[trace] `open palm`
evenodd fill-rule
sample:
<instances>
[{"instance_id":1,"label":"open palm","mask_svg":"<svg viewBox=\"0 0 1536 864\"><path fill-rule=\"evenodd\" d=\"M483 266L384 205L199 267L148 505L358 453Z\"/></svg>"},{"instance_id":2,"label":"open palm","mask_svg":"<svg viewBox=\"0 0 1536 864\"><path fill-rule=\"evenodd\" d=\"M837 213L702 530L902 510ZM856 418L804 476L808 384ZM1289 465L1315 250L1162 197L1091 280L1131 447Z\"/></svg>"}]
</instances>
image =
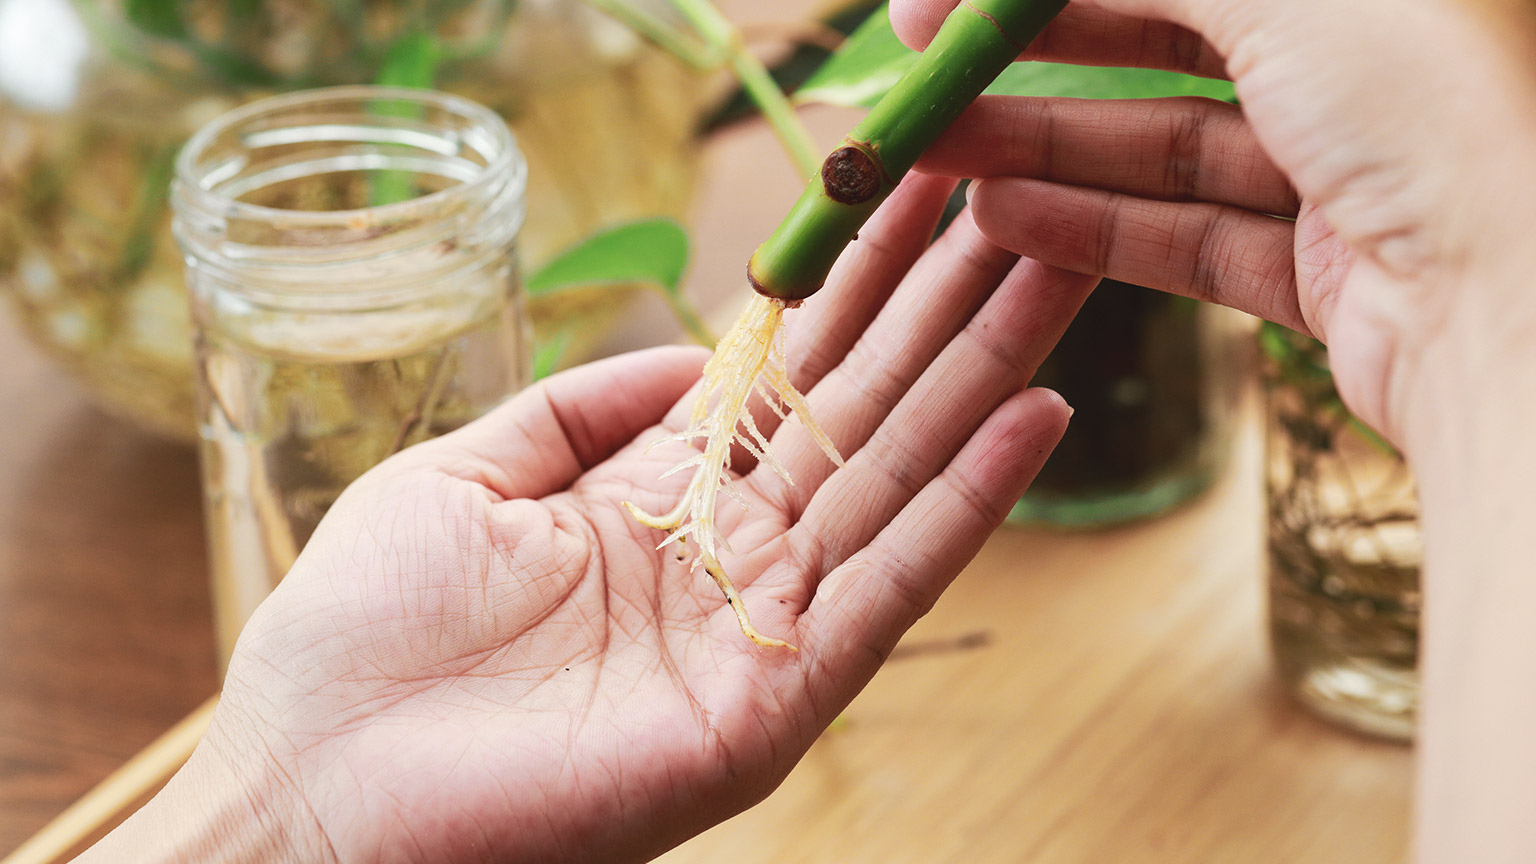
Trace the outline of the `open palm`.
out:
<instances>
[{"instance_id":1,"label":"open palm","mask_svg":"<svg viewBox=\"0 0 1536 864\"><path fill-rule=\"evenodd\" d=\"M1069 412L1054 393L1022 389L1095 281L1017 258L987 243L965 214L918 260L951 186L925 177L901 188L842 261L827 290L789 320L792 376L848 462L834 470L800 424L762 425L796 485L738 460L739 485L752 508L723 504L719 523L735 552L722 557L759 629L801 649L762 649L745 639L714 584L621 510L621 500L664 511L687 481L657 476L691 452L684 443L646 448L685 423L689 391L707 354L700 349L666 348L619 357L553 377L461 431L414 448L365 475L336 504L283 584L250 622L236 651L209 747L269 760L323 854L346 860L642 860L757 801L778 783L996 527L1061 434Z\"/></svg>"}]
</instances>

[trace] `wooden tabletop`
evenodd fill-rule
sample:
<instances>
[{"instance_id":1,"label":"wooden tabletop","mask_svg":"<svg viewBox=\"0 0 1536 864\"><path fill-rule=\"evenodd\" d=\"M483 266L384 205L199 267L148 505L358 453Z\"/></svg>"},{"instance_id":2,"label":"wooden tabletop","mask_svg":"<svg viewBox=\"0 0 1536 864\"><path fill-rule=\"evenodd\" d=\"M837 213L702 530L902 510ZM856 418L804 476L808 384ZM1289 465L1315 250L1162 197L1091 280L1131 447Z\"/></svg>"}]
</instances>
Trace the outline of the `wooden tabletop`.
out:
<instances>
[{"instance_id":1,"label":"wooden tabletop","mask_svg":"<svg viewBox=\"0 0 1536 864\"><path fill-rule=\"evenodd\" d=\"M1264 627L1258 428L1249 410L1234 464L1218 487L1190 506L1158 520L1091 534L1002 529L932 611L910 632L886 667L768 801L661 858L664 864L822 862L1028 862L1032 864L1399 864L1406 861L1411 772L1410 749L1347 734L1311 717L1291 702L1271 673Z\"/></svg>"},{"instance_id":2,"label":"wooden tabletop","mask_svg":"<svg viewBox=\"0 0 1536 864\"><path fill-rule=\"evenodd\" d=\"M195 450L139 432L91 407L80 389L22 339L7 309L0 313L0 852L14 848L65 806L215 692L216 666L206 574Z\"/></svg>"},{"instance_id":3,"label":"wooden tabletop","mask_svg":"<svg viewBox=\"0 0 1536 864\"><path fill-rule=\"evenodd\" d=\"M895 658L769 800L662 858L666 863L921 862L1356 864L1405 861L1411 760L1408 749L1346 734L1309 717L1288 700L1271 675L1265 642L1257 430L1250 413L1227 477L1205 498L1165 518L1111 531L1061 534L1004 529L903 644ZM154 439L96 411L71 380L26 343L0 311L0 852L7 851L214 691L216 673L193 450ZM720 137L706 153L698 216L704 234L694 278L732 284L746 255L792 198L798 184L763 131L745 128ZM818 135L834 141L847 116L812 117Z\"/></svg>"}]
</instances>

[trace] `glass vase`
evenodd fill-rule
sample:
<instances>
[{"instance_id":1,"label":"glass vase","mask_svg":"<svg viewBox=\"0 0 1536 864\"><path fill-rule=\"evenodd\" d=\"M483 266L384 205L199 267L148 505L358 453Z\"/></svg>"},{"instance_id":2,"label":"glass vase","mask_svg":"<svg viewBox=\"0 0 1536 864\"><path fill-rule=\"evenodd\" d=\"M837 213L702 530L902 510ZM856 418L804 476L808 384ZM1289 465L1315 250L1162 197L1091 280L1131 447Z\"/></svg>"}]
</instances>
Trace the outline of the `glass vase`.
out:
<instances>
[{"instance_id":1,"label":"glass vase","mask_svg":"<svg viewBox=\"0 0 1536 864\"><path fill-rule=\"evenodd\" d=\"M1106 278L1095 290L1031 383L1057 390L1075 410L1065 436L1010 516L1010 521L1077 528L1103 527L1155 515L1177 506L1208 487L1223 464L1229 445L1237 385L1234 319L1228 310Z\"/></svg>"},{"instance_id":2,"label":"glass vase","mask_svg":"<svg viewBox=\"0 0 1536 864\"><path fill-rule=\"evenodd\" d=\"M1268 517L1269 622L1277 670L1296 697L1313 712L1354 730L1401 741L1412 738L1418 699L1417 666L1422 548L1414 479L1399 453L1346 410L1335 389L1322 344L1272 324L1261 330L1267 413L1266 478Z\"/></svg>"},{"instance_id":3,"label":"glass vase","mask_svg":"<svg viewBox=\"0 0 1536 864\"><path fill-rule=\"evenodd\" d=\"M195 332L199 429L217 632L224 662L245 619L284 575L336 496L365 470L409 445L464 425L528 382L531 363L513 249L524 215L525 165L501 117L467 100L428 91L356 87L308 91L257 102L226 115L195 134L178 159L173 194L174 232L185 254Z\"/></svg>"}]
</instances>

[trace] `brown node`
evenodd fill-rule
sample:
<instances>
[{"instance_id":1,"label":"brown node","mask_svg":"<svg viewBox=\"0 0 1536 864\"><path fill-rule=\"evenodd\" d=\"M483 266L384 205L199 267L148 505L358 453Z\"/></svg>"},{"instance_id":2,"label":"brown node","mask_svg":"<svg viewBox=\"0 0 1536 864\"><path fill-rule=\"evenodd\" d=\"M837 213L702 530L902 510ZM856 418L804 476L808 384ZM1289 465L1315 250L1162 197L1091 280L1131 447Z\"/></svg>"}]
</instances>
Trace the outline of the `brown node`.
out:
<instances>
[{"instance_id":1,"label":"brown node","mask_svg":"<svg viewBox=\"0 0 1536 864\"><path fill-rule=\"evenodd\" d=\"M882 171L870 154L856 147L846 146L836 150L827 157L822 166L821 177L826 194L833 200L845 204L857 204L872 199L880 189Z\"/></svg>"}]
</instances>

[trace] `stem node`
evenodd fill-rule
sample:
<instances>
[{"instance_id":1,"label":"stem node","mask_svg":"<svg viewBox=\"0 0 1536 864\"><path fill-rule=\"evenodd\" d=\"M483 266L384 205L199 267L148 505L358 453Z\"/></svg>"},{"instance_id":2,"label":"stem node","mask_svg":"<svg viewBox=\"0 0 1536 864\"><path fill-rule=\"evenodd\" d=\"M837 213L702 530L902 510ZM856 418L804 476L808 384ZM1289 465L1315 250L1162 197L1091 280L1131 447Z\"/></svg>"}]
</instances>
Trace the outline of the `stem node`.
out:
<instances>
[{"instance_id":1,"label":"stem node","mask_svg":"<svg viewBox=\"0 0 1536 864\"><path fill-rule=\"evenodd\" d=\"M872 155L864 150L853 146L844 146L832 152L823 163L820 174L824 190L829 198L842 204L858 204L873 198L879 191L884 173Z\"/></svg>"}]
</instances>

